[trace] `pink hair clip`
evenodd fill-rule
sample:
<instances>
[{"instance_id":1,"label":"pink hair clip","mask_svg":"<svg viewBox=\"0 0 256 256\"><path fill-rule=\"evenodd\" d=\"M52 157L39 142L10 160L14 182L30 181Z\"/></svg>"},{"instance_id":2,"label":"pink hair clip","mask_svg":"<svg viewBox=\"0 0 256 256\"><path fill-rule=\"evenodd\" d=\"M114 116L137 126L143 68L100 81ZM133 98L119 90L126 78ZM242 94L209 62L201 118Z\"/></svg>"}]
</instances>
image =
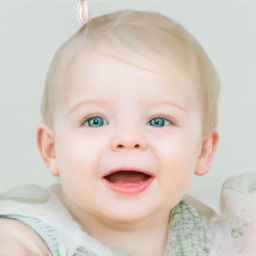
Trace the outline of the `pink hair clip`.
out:
<instances>
[{"instance_id":1,"label":"pink hair clip","mask_svg":"<svg viewBox=\"0 0 256 256\"><path fill-rule=\"evenodd\" d=\"M83 25L87 24L88 20L89 20L88 13L88 7L87 0L79 0L79 15L80 21L82 24Z\"/></svg>"}]
</instances>

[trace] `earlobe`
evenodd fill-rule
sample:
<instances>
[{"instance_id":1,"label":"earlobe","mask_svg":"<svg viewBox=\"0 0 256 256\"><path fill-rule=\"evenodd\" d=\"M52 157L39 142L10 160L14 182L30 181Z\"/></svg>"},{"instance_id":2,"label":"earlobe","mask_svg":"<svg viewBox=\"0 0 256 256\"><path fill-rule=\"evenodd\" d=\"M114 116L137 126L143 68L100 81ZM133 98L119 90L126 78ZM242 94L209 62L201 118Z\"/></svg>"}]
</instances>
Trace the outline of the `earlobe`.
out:
<instances>
[{"instance_id":1,"label":"earlobe","mask_svg":"<svg viewBox=\"0 0 256 256\"><path fill-rule=\"evenodd\" d=\"M199 158L198 159L195 171L195 174L200 176L205 175L208 171L210 167L212 162L217 148L218 142L218 133L215 131L212 132L212 133L203 140L202 146Z\"/></svg>"},{"instance_id":2,"label":"earlobe","mask_svg":"<svg viewBox=\"0 0 256 256\"><path fill-rule=\"evenodd\" d=\"M43 160L50 173L54 176L59 176L59 171L57 165L55 150L54 137L52 129L47 125L45 123L41 123L38 125L37 134L37 146Z\"/></svg>"}]
</instances>

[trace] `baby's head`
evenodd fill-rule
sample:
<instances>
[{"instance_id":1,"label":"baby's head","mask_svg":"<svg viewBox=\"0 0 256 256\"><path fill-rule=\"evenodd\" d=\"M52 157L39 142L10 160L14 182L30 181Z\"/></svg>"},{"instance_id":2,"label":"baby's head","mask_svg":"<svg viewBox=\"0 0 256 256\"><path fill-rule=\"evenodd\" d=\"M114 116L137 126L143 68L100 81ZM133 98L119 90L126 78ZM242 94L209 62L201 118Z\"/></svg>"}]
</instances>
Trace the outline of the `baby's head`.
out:
<instances>
[{"instance_id":1,"label":"baby's head","mask_svg":"<svg viewBox=\"0 0 256 256\"><path fill-rule=\"evenodd\" d=\"M217 103L219 87L218 76L212 64L196 40L178 24L161 15L147 12L123 11L93 19L62 46L55 56L48 74L42 105L43 123L38 126L38 147L45 162L52 175L60 176L65 202L68 208L77 211L77 206L98 219L109 219L122 222L140 221L158 213L166 218L172 207L180 201L190 185L193 174L202 175L208 171L217 145L218 136L215 131L217 120Z\"/></svg>"},{"instance_id":2,"label":"baby's head","mask_svg":"<svg viewBox=\"0 0 256 256\"><path fill-rule=\"evenodd\" d=\"M57 52L48 73L46 81L41 111L44 122L50 125L54 124L54 114L55 108L63 80L63 75L73 59L83 51L88 52L93 50L97 50L116 57L135 65L147 68L157 65L167 69L170 65L174 65L182 71L195 82L195 86L194 90L198 92L198 100L200 101L202 113L203 134L206 135L216 129L217 121L217 106L220 83L218 75L212 63L196 39L181 26L173 21L160 14L148 12L122 11L106 15L92 19L86 26L82 28L67 41Z\"/></svg>"}]
</instances>

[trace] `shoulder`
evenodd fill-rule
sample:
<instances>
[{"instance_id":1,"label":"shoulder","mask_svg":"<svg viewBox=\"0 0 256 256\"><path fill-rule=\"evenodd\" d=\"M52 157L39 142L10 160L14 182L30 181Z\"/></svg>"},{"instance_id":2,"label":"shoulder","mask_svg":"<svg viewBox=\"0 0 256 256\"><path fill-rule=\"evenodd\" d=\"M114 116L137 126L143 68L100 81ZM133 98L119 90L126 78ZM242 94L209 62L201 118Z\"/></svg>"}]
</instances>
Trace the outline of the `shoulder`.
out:
<instances>
[{"instance_id":1,"label":"shoulder","mask_svg":"<svg viewBox=\"0 0 256 256\"><path fill-rule=\"evenodd\" d=\"M22 256L33 255L43 256L50 255L48 249L42 241L34 231L26 225L18 221L10 219L0 219L0 255L18 255Z\"/></svg>"},{"instance_id":2,"label":"shoulder","mask_svg":"<svg viewBox=\"0 0 256 256\"><path fill-rule=\"evenodd\" d=\"M217 216L217 214L213 209L189 195L185 195L183 199L180 203L175 206L171 213L171 215L172 219L178 221L177 225L180 226L186 225L189 223L191 229L190 232L196 232L200 227L200 230L206 232L209 228L211 224L212 219Z\"/></svg>"},{"instance_id":3,"label":"shoulder","mask_svg":"<svg viewBox=\"0 0 256 256\"><path fill-rule=\"evenodd\" d=\"M59 215L61 215L62 207L57 197L52 191L52 187L45 189L37 185L21 185L1 194L0 195L0 248L3 248L3 241L5 241L5 247L7 246L18 251L30 250L34 247L36 251L47 247L52 252L59 250L60 243L58 239L59 233ZM0 250L0 255L20 255L20 253L1 254ZM24 255L42 255L38 253L28 253ZM49 254L41 254L45 256ZM13 242L11 244L8 240ZM57 212L57 217L55 212ZM12 245L14 243L14 248Z\"/></svg>"},{"instance_id":4,"label":"shoulder","mask_svg":"<svg viewBox=\"0 0 256 256\"><path fill-rule=\"evenodd\" d=\"M182 201L182 203L186 205L186 206L193 215L200 217L200 218L205 220L209 225L212 219L213 218L217 216L217 213L210 207L200 201L189 195L185 195L185 196Z\"/></svg>"},{"instance_id":5,"label":"shoulder","mask_svg":"<svg viewBox=\"0 0 256 256\"><path fill-rule=\"evenodd\" d=\"M44 203L48 201L50 197L50 193L45 189L39 186L39 185L26 184L24 185L17 186L5 192L0 194L0 200L2 201L6 201L6 200L10 201L14 201L24 203L28 203L32 204L39 203Z\"/></svg>"},{"instance_id":6,"label":"shoulder","mask_svg":"<svg viewBox=\"0 0 256 256\"><path fill-rule=\"evenodd\" d=\"M174 207L171 212L169 226L169 231L167 249L166 255L199 255L204 256L208 255L209 247L207 233L210 225L210 221L216 214L211 208L207 206L190 196L186 195L183 200Z\"/></svg>"}]
</instances>

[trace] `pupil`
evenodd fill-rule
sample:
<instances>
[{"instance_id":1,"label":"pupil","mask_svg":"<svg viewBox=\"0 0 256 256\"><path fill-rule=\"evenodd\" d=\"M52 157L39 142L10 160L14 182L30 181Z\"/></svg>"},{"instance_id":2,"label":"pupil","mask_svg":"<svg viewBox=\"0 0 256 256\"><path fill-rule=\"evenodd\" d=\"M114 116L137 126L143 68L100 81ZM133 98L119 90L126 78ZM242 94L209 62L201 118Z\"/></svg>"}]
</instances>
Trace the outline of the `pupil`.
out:
<instances>
[{"instance_id":1,"label":"pupil","mask_svg":"<svg viewBox=\"0 0 256 256\"><path fill-rule=\"evenodd\" d=\"M155 122L156 125L159 125L160 124L160 120L158 119L156 119Z\"/></svg>"},{"instance_id":2,"label":"pupil","mask_svg":"<svg viewBox=\"0 0 256 256\"><path fill-rule=\"evenodd\" d=\"M150 123L152 126L160 127L164 126L164 120L159 118L157 119L152 119Z\"/></svg>"},{"instance_id":3,"label":"pupil","mask_svg":"<svg viewBox=\"0 0 256 256\"><path fill-rule=\"evenodd\" d=\"M102 126L103 124L103 120L100 118L93 118L89 121L89 125L95 127Z\"/></svg>"}]
</instances>

